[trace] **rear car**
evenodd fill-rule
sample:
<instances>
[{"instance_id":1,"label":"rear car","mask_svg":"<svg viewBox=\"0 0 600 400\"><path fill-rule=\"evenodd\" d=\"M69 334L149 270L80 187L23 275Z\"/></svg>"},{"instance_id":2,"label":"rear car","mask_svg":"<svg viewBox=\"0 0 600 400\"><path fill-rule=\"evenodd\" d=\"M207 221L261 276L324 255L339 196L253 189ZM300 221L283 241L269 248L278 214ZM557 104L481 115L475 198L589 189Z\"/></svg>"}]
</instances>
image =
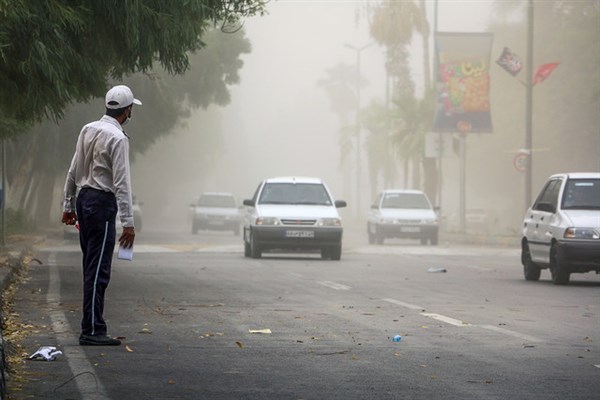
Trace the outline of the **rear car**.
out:
<instances>
[{"instance_id":1,"label":"rear car","mask_svg":"<svg viewBox=\"0 0 600 400\"><path fill-rule=\"evenodd\" d=\"M525 280L535 281L539 280L542 269L549 269L554 284L568 284L572 273L600 272L600 173L561 173L549 177L533 204L527 211L524 218L521 245L521 260L524 270Z\"/></svg>"},{"instance_id":2,"label":"rear car","mask_svg":"<svg viewBox=\"0 0 600 400\"><path fill-rule=\"evenodd\" d=\"M433 245L438 245L438 233L439 229L438 216L433 206L424 192L417 190L385 190L380 193L369 211L367 222L367 233L370 244L383 244L386 238L397 238L416 239L420 240L422 245L426 245L428 241Z\"/></svg>"},{"instance_id":3,"label":"rear car","mask_svg":"<svg viewBox=\"0 0 600 400\"><path fill-rule=\"evenodd\" d=\"M245 208L243 233L245 257L260 258L263 252L274 250L293 251L319 251L323 259L341 260L343 230L341 218L336 208L346 207L346 202L341 200L334 201L333 196L324 182L320 178L297 177L283 177L263 180L259 185L252 199L243 200Z\"/></svg>"},{"instance_id":4,"label":"rear car","mask_svg":"<svg viewBox=\"0 0 600 400\"><path fill-rule=\"evenodd\" d=\"M201 194L196 203L191 205L193 210L192 223L192 234L197 234L199 230L230 231L235 235L240 235L241 226L241 218L240 211L235 198L232 193L224 192L206 192Z\"/></svg>"}]
</instances>

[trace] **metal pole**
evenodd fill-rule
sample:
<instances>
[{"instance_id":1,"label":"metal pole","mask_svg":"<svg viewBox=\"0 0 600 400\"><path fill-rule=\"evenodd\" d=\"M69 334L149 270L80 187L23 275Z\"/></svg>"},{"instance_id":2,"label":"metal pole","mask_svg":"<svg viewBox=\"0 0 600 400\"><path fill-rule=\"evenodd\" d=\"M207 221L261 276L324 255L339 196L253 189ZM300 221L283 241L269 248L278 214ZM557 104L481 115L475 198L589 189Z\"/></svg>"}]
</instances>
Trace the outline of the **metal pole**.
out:
<instances>
[{"instance_id":1,"label":"metal pole","mask_svg":"<svg viewBox=\"0 0 600 400\"><path fill-rule=\"evenodd\" d=\"M356 51L356 89L357 93L356 104L356 114L355 118L356 132L356 215L358 219L361 214L361 189L360 191L361 181L360 177L361 171L360 165L361 145L361 138L360 131L361 133L360 108L361 103L360 72L360 58L361 52L372 45L372 42L358 48L349 44L344 44L347 47Z\"/></svg>"},{"instance_id":2,"label":"metal pole","mask_svg":"<svg viewBox=\"0 0 600 400\"><path fill-rule=\"evenodd\" d=\"M459 215L460 219L459 230L460 233L465 233L466 223L466 134L461 132L460 139L460 194Z\"/></svg>"},{"instance_id":3,"label":"metal pole","mask_svg":"<svg viewBox=\"0 0 600 400\"><path fill-rule=\"evenodd\" d=\"M437 192L437 205L439 208L439 212L441 215L442 199L442 167L443 147L444 143L442 135L442 132L438 132L438 169ZM434 63L435 61L434 70L434 75L433 84L435 85L437 81L437 77L439 73L439 62L437 54L437 43L436 36L438 29L438 0L435 0L434 5Z\"/></svg>"},{"instance_id":4,"label":"metal pole","mask_svg":"<svg viewBox=\"0 0 600 400\"><path fill-rule=\"evenodd\" d=\"M528 20L527 41L526 84L526 126L525 149L529 153L525 160L525 172L526 176L525 183L525 210L531 205L532 197L532 174L533 162L532 158L533 154L532 147L532 114L533 92L532 80L533 68L533 46L534 24L534 5L533 0L529 0L527 11Z\"/></svg>"},{"instance_id":5,"label":"metal pole","mask_svg":"<svg viewBox=\"0 0 600 400\"><path fill-rule=\"evenodd\" d=\"M360 188L360 173L361 175L360 160L361 140L360 135L361 131L360 120L361 91L360 86L360 54L363 48L357 49L356 54L357 75L356 77L357 93L356 116L356 166L356 203L357 217L359 217L361 213Z\"/></svg>"}]
</instances>

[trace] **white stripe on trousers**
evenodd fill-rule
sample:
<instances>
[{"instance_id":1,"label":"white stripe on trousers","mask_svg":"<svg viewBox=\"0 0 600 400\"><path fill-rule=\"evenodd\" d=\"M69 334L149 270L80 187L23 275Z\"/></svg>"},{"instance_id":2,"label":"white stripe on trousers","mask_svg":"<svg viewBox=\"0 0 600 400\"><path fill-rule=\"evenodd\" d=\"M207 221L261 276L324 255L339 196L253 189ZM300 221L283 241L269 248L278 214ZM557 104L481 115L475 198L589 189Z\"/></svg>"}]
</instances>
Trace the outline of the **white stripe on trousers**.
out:
<instances>
[{"instance_id":1,"label":"white stripe on trousers","mask_svg":"<svg viewBox=\"0 0 600 400\"><path fill-rule=\"evenodd\" d=\"M96 334L95 333L95 307L96 289L97 285L98 277L105 248L107 238L108 230L108 226L109 224L107 220L105 223L105 232L99 259L95 276L92 300L92 335Z\"/></svg>"}]
</instances>

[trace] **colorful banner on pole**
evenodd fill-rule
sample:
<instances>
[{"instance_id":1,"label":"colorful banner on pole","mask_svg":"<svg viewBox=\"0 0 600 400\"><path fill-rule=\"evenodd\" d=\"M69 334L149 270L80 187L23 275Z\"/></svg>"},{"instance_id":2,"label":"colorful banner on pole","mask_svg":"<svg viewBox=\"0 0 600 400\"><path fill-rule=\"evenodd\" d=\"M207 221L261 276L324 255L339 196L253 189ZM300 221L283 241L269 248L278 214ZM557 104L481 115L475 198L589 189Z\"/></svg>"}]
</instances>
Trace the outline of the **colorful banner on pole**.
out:
<instances>
[{"instance_id":1,"label":"colorful banner on pole","mask_svg":"<svg viewBox=\"0 0 600 400\"><path fill-rule=\"evenodd\" d=\"M492 133L492 126L490 104L490 80L489 71L493 34L489 33L453 33L439 32L435 34L436 44L436 54L438 63L436 93L437 97L436 112L432 132Z\"/></svg>"},{"instance_id":2,"label":"colorful banner on pole","mask_svg":"<svg viewBox=\"0 0 600 400\"><path fill-rule=\"evenodd\" d=\"M508 72L513 76L517 76L522 68L522 63L520 59L512 50L507 47L504 47L503 51L500 57L496 61L497 64L501 66L504 70Z\"/></svg>"}]
</instances>

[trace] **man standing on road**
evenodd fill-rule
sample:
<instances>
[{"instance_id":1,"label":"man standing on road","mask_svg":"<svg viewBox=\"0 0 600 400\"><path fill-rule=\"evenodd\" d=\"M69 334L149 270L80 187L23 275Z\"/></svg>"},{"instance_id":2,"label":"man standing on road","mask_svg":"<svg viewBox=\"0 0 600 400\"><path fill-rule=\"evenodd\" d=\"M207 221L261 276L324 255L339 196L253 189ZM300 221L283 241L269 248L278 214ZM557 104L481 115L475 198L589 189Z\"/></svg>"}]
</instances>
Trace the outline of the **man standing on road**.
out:
<instances>
[{"instance_id":1,"label":"man standing on road","mask_svg":"<svg viewBox=\"0 0 600 400\"><path fill-rule=\"evenodd\" d=\"M106 114L99 120L85 125L79 135L74 155L67 176L64 191L62 222L68 225L79 223L80 244L83 255L83 315L79 340L79 345L98 345L102 346L121 345L120 340L107 336L107 327L103 317L105 291L110 279L112 259L116 240L116 216L119 209L123 230L118 242L122 247L129 248L133 245L135 236L133 218L128 136L121 127L131 120L133 104L142 105L127 86L121 85L111 88L107 93L105 98Z\"/></svg>"}]
</instances>

